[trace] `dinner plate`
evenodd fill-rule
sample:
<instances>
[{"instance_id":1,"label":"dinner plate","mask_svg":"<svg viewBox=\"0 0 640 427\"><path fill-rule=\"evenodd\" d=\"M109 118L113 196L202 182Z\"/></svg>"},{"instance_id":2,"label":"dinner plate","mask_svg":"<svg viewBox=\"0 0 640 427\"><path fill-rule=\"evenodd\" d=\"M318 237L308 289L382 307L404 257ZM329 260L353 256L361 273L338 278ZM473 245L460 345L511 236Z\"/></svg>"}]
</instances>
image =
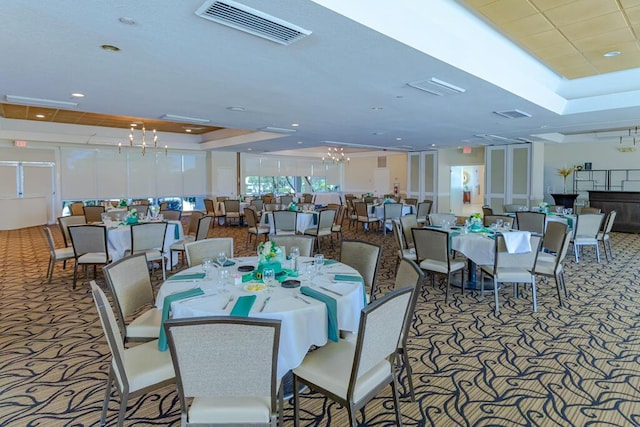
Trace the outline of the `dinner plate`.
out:
<instances>
[{"instance_id":1,"label":"dinner plate","mask_svg":"<svg viewBox=\"0 0 640 427\"><path fill-rule=\"evenodd\" d=\"M249 272L254 271L255 267L251 265L242 265L238 267L238 271L241 272Z\"/></svg>"},{"instance_id":2,"label":"dinner plate","mask_svg":"<svg viewBox=\"0 0 640 427\"><path fill-rule=\"evenodd\" d=\"M301 282L298 280L290 279L282 282L281 286L285 288L294 288L299 287Z\"/></svg>"},{"instance_id":3,"label":"dinner plate","mask_svg":"<svg viewBox=\"0 0 640 427\"><path fill-rule=\"evenodd\" d=\"M259 283L251 283L244 286L244 289L249 292L259 292L263 291L268 288L265 284Z\"/></svg>"}]
</instances>

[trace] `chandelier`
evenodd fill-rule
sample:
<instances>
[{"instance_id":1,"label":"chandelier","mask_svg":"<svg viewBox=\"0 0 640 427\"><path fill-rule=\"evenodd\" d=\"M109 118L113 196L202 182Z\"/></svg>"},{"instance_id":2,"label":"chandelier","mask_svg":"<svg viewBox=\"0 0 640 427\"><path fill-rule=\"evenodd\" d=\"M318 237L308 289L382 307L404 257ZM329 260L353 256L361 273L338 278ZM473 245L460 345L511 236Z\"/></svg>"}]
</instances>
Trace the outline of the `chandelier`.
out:
<instances>
[{"instance_id":1,"label":"chandelier","mask_svg":"<svg viewBox=\"0 0 640 427\"><path fill-rule=\"evenodd\" d=\"M334 164L342 164L344 163L349 164L350 158L345 156L344 149L342 148L338 149L337 147L333 147L333 151L330 146L328 149L327 155L322 157L323 165L326 161L331 162Z\"/></svg>"},{"instance_id":2,"label":"chandelier","mask_svg":"<svg viewBox=\"0 0 640 427\"><path fill-rule=\"evenodd\" d=\"M138 147L141 149L141 154L144 156L146 153L147 148L152 148L157 151L158 147L158 138L157 133L155 129L152 130L152 140L148 145L146 139L146 130L143 124L141 131L141 139L139 144L135 142L134 132L135 128L133 126L130 128L129 139L129 148ZM118 153L122 153L122 144L120 141L118 144ZM168 145L163 146L165 156L167 155Z\"/></svg>"}]
</instances>

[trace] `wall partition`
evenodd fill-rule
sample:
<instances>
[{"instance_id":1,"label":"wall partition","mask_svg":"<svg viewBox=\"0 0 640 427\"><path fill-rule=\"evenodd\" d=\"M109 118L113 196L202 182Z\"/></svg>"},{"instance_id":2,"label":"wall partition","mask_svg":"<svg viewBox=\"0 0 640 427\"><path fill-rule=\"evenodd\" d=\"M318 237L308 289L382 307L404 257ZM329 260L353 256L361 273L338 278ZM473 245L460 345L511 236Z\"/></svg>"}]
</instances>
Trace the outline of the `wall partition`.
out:
<instances>
[{"instance_id":1,"label":"wall partition","mask_svg":"<svg viewBox=\"0 0 640 427\"><path fill-rule=\"evenodd\" d=\"M438 202L437 198L438 190L438 182L437 178L438 172L438 151L429 151L425 152L416 152L408 153L407 162L407 197L416 198L421 201L426 199L433 200L434 203L432 207L432 212L438 212Z\"/></svg>"},{"instance_id":2,"label":"wall partition","mask_svg":"<svg viewBox=\"0 0 640 427\"><path fill-rule=\"evenodd\" d=\"M485 203L491 207L495 212L503 212L503 204L518 204L529 206L531 190L531 181L530 176L531 166L531 152L529 144L516 144L512 145L486 147L485 153L486 157L486 184Z\"/></svg>"}]
</instances>

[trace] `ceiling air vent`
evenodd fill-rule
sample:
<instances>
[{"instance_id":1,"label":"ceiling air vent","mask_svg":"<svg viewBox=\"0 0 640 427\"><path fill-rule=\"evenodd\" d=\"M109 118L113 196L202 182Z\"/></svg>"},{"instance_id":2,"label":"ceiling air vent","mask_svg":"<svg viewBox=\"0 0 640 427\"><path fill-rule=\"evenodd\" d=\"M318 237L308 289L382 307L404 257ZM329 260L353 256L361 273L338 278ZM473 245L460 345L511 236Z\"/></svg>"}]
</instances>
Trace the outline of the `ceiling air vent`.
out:
<instances>
[{"instance_id":1,"label":"ceiling air vent","mask_svg":"<svg viewBox=\"0 0 640 427\"><path fill-rule=\"evenodd\" d=\"M407 83L408 86L430 93L437 96L443 96L447 94L457 94L466 92L466 89L459 87L445 81L436 78L432 78L428 80L423 80L411 82Z\"/></svg>"},{"instance_id":2,"label":"ceiling air vent","mask_svg":"<svg viewBox=\"0 0 640 427\"><path fill-rule=\"evenodd\" d=\"M386 168L387 166L387 157L385 156L378 156L377 159L377 167L380 168Z\"/></svg>"},{"instance_id":3,"label":"ceiling air vent","mask_svg":"<svg viewBox=\"0 0 640 427\"><path fill-rule=\"evenodd\" d=\"M288 45L311 34L311 31L303 29L285 21L269 15L236 2L228 0L223 1L213 0L209 0L202 5L195 13L200 17L237 29L284 45Z\"/></svg>"},{"instance_id":4,"label":"ceiling air vent","mask_svg":"<svg viewBox=\"0 0 640 427\"><path fill-rule=\"evenodd\" d=\"M508 118L514 119L515 118L532 117L532 114L516 109L515 110L507 111L495 111L494 113L503 117Z\"/></svg>"}]
</instances>

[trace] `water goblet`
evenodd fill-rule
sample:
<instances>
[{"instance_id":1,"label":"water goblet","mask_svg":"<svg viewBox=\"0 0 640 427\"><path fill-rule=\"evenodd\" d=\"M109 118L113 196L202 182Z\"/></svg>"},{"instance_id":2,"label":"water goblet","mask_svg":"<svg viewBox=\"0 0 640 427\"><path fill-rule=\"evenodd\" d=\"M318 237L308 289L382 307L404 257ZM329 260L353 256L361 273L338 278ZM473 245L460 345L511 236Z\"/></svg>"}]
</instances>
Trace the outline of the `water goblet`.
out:
<instances>
[{"instance_id":1,"label":"water goblet","mask_svg":"<svg viewBox=\"0 0 640 427\"><path fill-rule=\"evenodd\" d=\"M496 227L498 230L502 230L504 226L504 221L501 219L497 219L496 222Z\"/></svg>"},{"instance_id":2,"label":"water goblet","mask_svg":"<svg viewBox=\"0 0 640 427\"><path fill-rule=\"evenodd\" d=\"M220 267L224 267L224 266L227 261L227 257L226 252L222 251L217 254L217 258L216 259Z\"/></svg>"},{"instance_id":3,"label":"water goblet","mask_svg":"<svg viewBox=\"0 0 640 427\"><path fill-rule=\"evenodd\" d=\"M298 269L298 259L300 255L300 251L298 246L294 246L290 248L291 269L295 271L299 270Z\"/></svg>"},{"instance_id":4,"label":"water goblet","mask_svg":"<svg viewBox=\"0 0 640 427\"><path fill-rule=\"evenodd\" d=\"M322 275L323 274L324 256L323 254L316 254L314 257L314 261L313 263L315 267L316 271L318 275Z\"/></svg>"},{"instance_id":5,"label":"water goblet","mask_svg":"<svg viewBox=\"0 0 640 427\"><path fill-rule=\"evenodd\" d=\"M219 279L220 283L222 286L222 292L224 293L228 293L228 286L230 283L230 273L228 269L224 268L223 268L219 270Z\"/></svg>"},{"instance_id":6,"label":"water goblet","mask_svg":"<svg viewBox=\"0 0 640 427\"><path fill-rule=\"evenodd\" d=\"M211 258L203 258L202 263L202 269L205 275L205 278L208 278L213 267L213 259Z\"/></svg>"}]
</instances>

